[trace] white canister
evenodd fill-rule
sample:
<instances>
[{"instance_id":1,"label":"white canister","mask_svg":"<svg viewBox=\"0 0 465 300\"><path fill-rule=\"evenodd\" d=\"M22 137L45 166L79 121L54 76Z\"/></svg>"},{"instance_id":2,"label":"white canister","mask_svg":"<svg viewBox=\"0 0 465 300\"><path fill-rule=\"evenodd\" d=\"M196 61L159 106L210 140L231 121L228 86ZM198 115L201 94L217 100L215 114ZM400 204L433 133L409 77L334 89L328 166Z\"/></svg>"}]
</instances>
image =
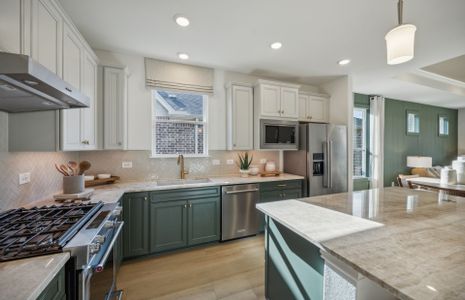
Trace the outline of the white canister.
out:
<instances>
[{"instance_id":1,"label":"white canister","mask_svg":"<svg viewBox=\"0 0 465 300\"><path fill-rule=\"evenodd\" d=\"M453 185L457 184L457 171L449 167L446 167L441 170L441 178L440 180L441 184Z\"/></svg>"},{"instance_id":2,"label":"white canister","mask_svg":"<svg viewBox=\"0 0 465 300\"><path fill-rule=\"evenodd\" d=\"M255 165L251 165L249 168L249 174L253 176L254 176L258 175L259 171L259 167Z\"/></svg>"},{"instance_id":3,"label":"white canister","mask_svg":"<svg viewBox=\"0 0 465 300\"><path fill-rule=\"evenodd\" d=\"M457 177L457 183L460 184L464 184L465 186L465 160L456 160L452 162L452 167L455 171L456 169Z\"/></svg>"},{"instance_id":4,"label":"white canister","mask_svg":"<svg viewBox=\"0 0 465 300\"><path fill-rule=\"evenodd\" d=\"M265 165L265 171L268 172L275 172L276 170L276 163L273 161L267 161Z\"/></svg>"}]
</instances>

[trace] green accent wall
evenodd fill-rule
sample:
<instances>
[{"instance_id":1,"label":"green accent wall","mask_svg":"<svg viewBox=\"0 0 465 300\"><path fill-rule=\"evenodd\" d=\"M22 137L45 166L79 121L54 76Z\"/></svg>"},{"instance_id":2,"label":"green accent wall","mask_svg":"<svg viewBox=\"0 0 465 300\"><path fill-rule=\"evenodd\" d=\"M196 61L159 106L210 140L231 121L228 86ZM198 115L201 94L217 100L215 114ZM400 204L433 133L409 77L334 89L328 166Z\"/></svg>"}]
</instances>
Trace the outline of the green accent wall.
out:
<instances>
[{"instance_id":1,"label":"green accent wall","mask_svg":"<svg viewBox=\"0 0 465 300\"><path fill-rule=\"evenodd\" d=\"M385 158L384 167L384 185L389 187L396 178L398 174L408 174L410 169L406 167L406 156L429 156L433 158L433 165L449 165L453 159L457 156L458 138L458 111L454 109L450 109L427 105L391 99L385 99L385 139L384 154ZM406 111L410 110L418 112L420 116L420 135L407 135L406 130ZM438 131L438 120L440 114L449 117L449 136L439 136Z\"/></svg>"}]
</instances>

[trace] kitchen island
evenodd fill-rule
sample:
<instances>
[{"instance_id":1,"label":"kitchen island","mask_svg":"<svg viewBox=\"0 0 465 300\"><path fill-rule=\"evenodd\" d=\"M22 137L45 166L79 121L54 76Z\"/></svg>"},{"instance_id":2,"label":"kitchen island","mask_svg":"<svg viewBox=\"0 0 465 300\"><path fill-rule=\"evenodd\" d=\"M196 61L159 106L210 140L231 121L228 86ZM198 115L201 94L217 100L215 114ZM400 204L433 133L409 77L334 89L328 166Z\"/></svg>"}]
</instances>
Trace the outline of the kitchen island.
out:
<instances>
[{"instance_id":1,"label":"kitchen island","mask_svg":"<svg viewBox=\"0 0 465 300\"><path fill-rule=\"evenodd\" d=\"M258 209L267 215L266 250L266 291L268 300L291 297L297 299L420 299L465 299L465 198L449 197L449 202L438 199L438 193L418 191L393 187L389 188L323 196L256 205Z\"/></svg>"}]
</instances>

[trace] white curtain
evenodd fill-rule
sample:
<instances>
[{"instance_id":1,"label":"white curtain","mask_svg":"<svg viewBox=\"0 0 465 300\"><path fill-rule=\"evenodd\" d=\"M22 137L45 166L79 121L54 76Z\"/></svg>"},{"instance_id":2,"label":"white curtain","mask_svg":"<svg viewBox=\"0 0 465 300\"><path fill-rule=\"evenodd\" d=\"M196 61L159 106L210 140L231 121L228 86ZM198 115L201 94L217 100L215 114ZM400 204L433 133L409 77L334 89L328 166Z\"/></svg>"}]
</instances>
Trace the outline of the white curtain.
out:
<instances>
[{"instance_id":1,"label":"white curtain","mask_svg":"<svg viewBox=\"0 0 465 300\"><path fill-rule=\"evenodd\" d=\"M203 94L213 94L213 84L214 76L213 69L202 67L165 61L148 58L145 58L146 85L152 87L159 89L164 89L173 91L202 93Z\"/></svg>"},{"instance_id":2,"label":"white curtain","mask_svg":"<svg viewBox=\"0 0 465 300\"><path fill-rule=\"evenodd\" d=\"M371 178L371 188L382 188L384 185L384 139L385 105L385 99L381 96L370 96L370 148L371 160L370 158Z\"/></svg>"}]
</instances>

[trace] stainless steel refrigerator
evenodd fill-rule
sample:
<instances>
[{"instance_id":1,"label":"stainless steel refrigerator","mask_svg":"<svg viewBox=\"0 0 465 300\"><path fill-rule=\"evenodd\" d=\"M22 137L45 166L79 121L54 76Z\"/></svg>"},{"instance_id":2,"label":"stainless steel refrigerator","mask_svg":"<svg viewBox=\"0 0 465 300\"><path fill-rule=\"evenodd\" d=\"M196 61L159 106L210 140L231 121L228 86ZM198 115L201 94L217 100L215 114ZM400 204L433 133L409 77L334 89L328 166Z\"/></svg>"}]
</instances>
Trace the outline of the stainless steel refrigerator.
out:
<instances>
[{"instance_id":1,"label":"stainless steel refrigerator","mask_svg":"<svg viewBox=\"0 0 465 300\"><path fill-rule=\"evenodd\" d=\"M299 124L299 149L296 151L284 151L284 172L303 176L307 179L304 185L304 195L311 196L343 192L347 192L348 176L347 127L342 125L321 124L309 123L309 124Z\"/></svg>"}]
</instances>

